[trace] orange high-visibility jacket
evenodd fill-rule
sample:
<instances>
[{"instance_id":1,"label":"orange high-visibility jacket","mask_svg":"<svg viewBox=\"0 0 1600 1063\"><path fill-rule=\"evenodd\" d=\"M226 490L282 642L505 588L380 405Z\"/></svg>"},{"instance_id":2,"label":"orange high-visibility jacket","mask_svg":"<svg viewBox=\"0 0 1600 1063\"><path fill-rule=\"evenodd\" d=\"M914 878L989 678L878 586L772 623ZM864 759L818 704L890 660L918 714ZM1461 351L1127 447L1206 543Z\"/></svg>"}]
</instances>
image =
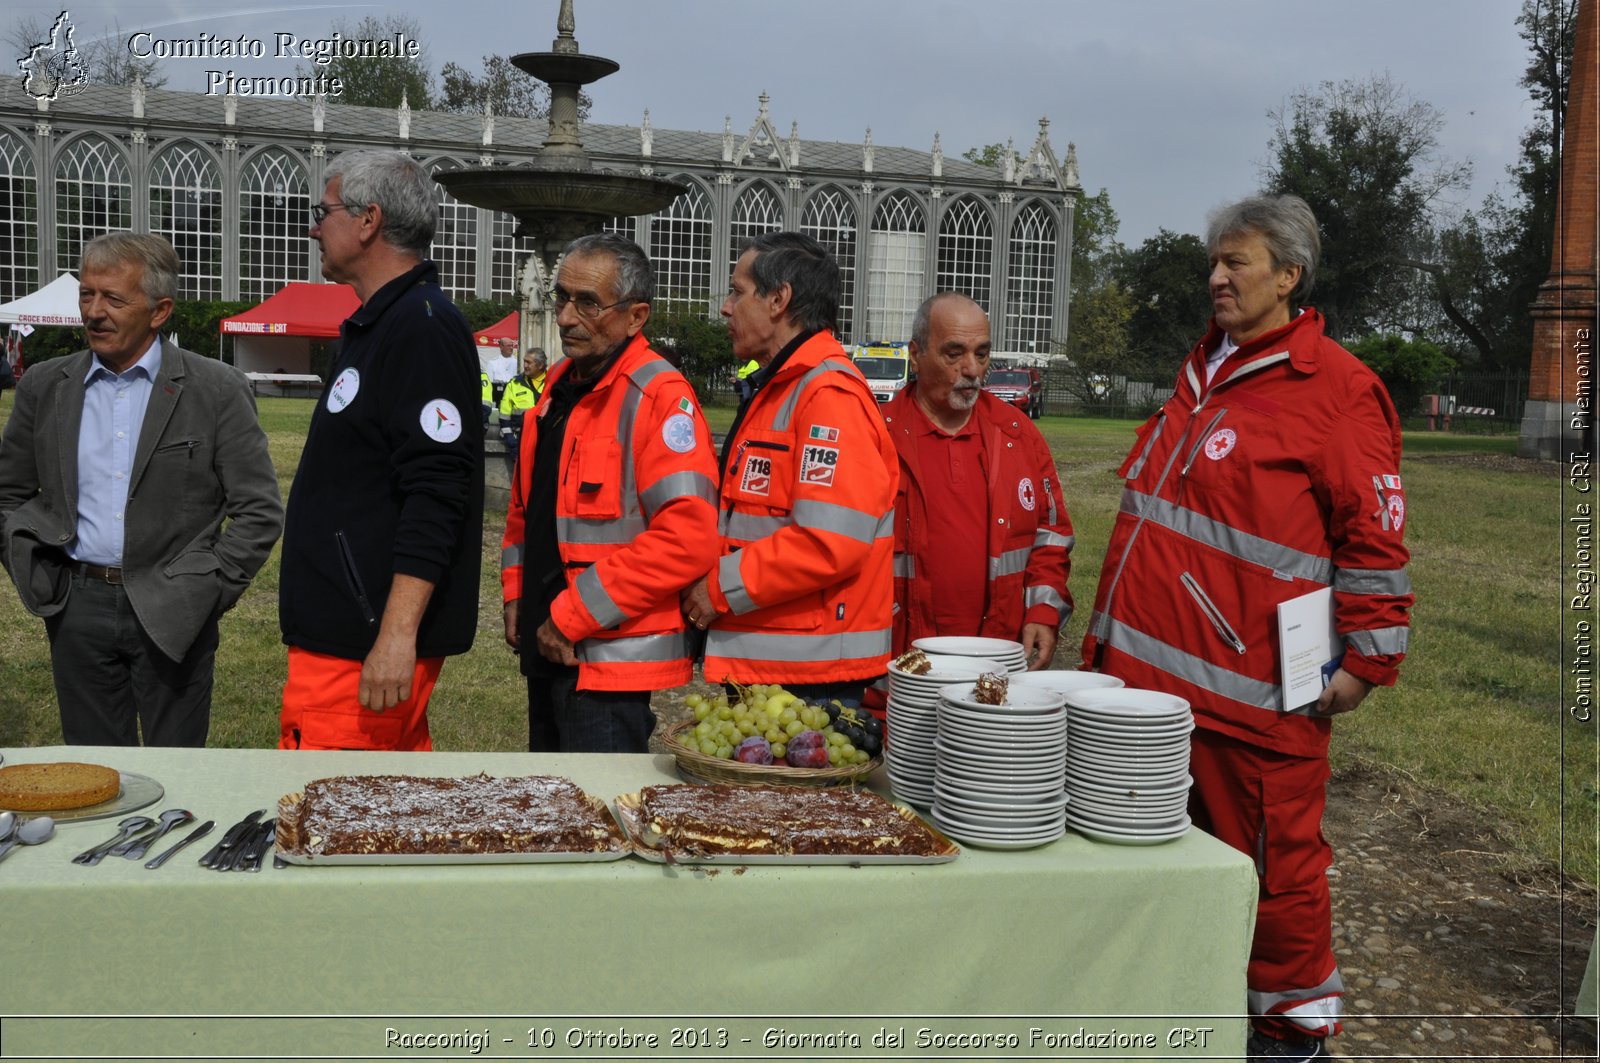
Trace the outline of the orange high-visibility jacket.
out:
<instances>
[{"instance_id":1,"label":"orange high-visibility jacket","mask_svg":"<svg viewBox=\"0 0 1600 1063\"><path fill-rule=\"evenodd\" d=\"M1392 684L1407 646L1412 598L1403 533L1407 512L1400 474L1401 434L1395 408L1378 376L1324 334L1322 316L1308 308L1284 326L1239 347L1205 384L1206 355L1222 338L1215 324L1185 362L1173 397L1143 426L1121 472L1127 482L1102 572L1084 647L1085 662L1136 687L1160 689L1191 700L1198 725L1292 756L1324 756L1330 720L1282 703L1277 606L1319 588L1331 587L1335 630L1344 639L1343 669L1373 684Z\"/></svg>"},{"instance_id":2,"label":"orange high-visibility jacket","mask_svg":"<svg viewBox=\"0 0 1600 1063\"><path fill-rule=\"evenodd\" d=\"M561 450L555 533L568 584L551 605L552 623L573 643L579 663L580 690L654 690L685 684L692 675L678 593L716 561L716 460L707 426L689 382L651 349L640 334L570 413ZM525 424L503 542L502 583L505 602L522 598L525 501L531 487L539 421L551 390L548 386ZM568 361L548 371L551 386L571 369Z\"/></svg>"},{"instance_id":3,"label":"orange high-visibility jacket","mask_svg":"<svg viewBox=\"0 0 1600 1063\"><path fill-rule=\"evenodd\" d=\"M703 671L708 681L820 683L872 678L884 673L889 653L892 604L892 522L899 463L869 388L831 333L820 332L800 345L770 382L754 396L728 452L718 524L722 555L707 579L712 603L724 614L709 631Z\"/></svg>"}]
</instances>

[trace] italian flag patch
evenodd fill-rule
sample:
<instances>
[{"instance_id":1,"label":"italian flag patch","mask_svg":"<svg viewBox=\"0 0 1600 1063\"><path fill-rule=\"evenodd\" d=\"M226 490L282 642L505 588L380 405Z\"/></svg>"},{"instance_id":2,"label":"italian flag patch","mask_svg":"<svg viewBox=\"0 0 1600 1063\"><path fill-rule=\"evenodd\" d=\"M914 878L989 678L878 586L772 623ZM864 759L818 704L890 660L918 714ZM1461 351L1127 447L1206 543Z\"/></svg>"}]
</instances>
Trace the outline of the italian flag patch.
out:
<instances>
[{"instance_id":1,"label":"italian flag patch","mask_svg":"<svg viewBox=\"0 0 1600 1063\"><path fill-rule=\"evenodd\" d=\"M694 411L693 404L686 398L680 398L678 405L679 409L686 414L692 414Z\"/></svg>"}]
</instances>

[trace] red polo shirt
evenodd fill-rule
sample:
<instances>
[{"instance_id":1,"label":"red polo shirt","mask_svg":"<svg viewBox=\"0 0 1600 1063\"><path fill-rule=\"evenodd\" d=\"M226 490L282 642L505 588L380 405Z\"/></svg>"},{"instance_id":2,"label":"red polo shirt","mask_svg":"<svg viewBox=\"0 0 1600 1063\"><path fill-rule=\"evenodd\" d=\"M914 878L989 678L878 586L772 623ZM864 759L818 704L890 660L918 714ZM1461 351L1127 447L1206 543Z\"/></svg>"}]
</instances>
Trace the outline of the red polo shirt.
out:
<instances>
[{"instance_id":1,"label":"red polo shirt","mask_svg":"<svg viewBox=\"0 0 1600 1063\"><path fill-rule=\"evenodd\" d=\"M936 556L915 558L916 577L927 585L933 605L934 618L939 635L970 636L979 632L986 605L987 583L987 528L989 509L984 443L973 418L952 436L934 424L914 401L916 439L928 524L928 542L938 544Z\"/></svg>"}]
</instances>

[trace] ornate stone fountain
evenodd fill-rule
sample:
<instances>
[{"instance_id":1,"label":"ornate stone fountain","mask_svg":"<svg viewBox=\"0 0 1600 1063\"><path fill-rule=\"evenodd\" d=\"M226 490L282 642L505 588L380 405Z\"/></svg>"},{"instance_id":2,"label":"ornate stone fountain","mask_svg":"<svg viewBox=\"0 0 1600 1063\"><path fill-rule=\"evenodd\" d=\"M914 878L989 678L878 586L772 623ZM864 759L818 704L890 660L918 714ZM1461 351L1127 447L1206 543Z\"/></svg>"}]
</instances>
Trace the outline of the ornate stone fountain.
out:
<instances>
[{"instance_id":1,"label":"ornate stone fountain","mask_svg":"<svg viewBox=\"0 0 1600 1063\"><path fill-rule=\"evenodd\" d=\"M559 253L574 237L599 231L610 218L654 213L666 207L685 190L681 184L663 179L596 169L580 138L579 96L582 88L620 70L617 61L581 53L576 39L572 0L561 0L552 51L519 54L510 58L515 67L550 85L549 131L539 155L526 165L443 170L435 176L458 201L511 214L519 222L515 236L533 239L534 253L522 286L523 350L530 341L545 348L552 360L560 356L547 296Z\"/></svg>"}]
</instances>

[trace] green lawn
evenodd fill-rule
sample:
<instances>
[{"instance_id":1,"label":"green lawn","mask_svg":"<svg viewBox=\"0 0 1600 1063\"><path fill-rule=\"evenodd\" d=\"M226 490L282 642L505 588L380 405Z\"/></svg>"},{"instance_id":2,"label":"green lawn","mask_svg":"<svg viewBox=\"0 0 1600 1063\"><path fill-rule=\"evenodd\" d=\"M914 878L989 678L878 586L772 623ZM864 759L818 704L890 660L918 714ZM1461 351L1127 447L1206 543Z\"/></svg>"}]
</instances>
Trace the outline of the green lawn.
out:
<instances>
[{"instance_id":1,"label":"green lawn","mask_svg":"<svg viewBox=\"0 0 1600 1063\"><path fill-rule=\"evenodd\" d=\"M1586 882L1596 883L1596 729L1572 723L1562 708L1560 477L1547 472L1513 471L1447 460L1454 455L1510 455L1516 450L1514 438L1416 433L1407 435L1411 576L1418 595L1411 649L1398 687L1377 691L1361 710L1336 722L1335 764L1357 759L1393 768L1442 799L1488 810L1528 861L1553 862ZM436 742L443 749L517 750L525 743L525 690L501 633L497 567L503 513L489 512L484 527L484 575L477 646L447 664L430 713ZM241 602L223 621L211 736L213 746L258 747L274 744L285 659L276 624L277 552ZM1078 540L1071 585L1080 607L1068 626L1059 662L1071 661L1080 642L1122 485L1114 473L1133 436L1136 422L1047 416L1040 423L1057 457ZM0 588L0 747L51 744L60 740L42 625ZM261 414L285 493L296 464L312 404L305 399L262 399ZM732 409L707 410L713 427L726 429ZM0 424L9 416L13 392L0 394Z\"/></svg>"}]
</instances>

